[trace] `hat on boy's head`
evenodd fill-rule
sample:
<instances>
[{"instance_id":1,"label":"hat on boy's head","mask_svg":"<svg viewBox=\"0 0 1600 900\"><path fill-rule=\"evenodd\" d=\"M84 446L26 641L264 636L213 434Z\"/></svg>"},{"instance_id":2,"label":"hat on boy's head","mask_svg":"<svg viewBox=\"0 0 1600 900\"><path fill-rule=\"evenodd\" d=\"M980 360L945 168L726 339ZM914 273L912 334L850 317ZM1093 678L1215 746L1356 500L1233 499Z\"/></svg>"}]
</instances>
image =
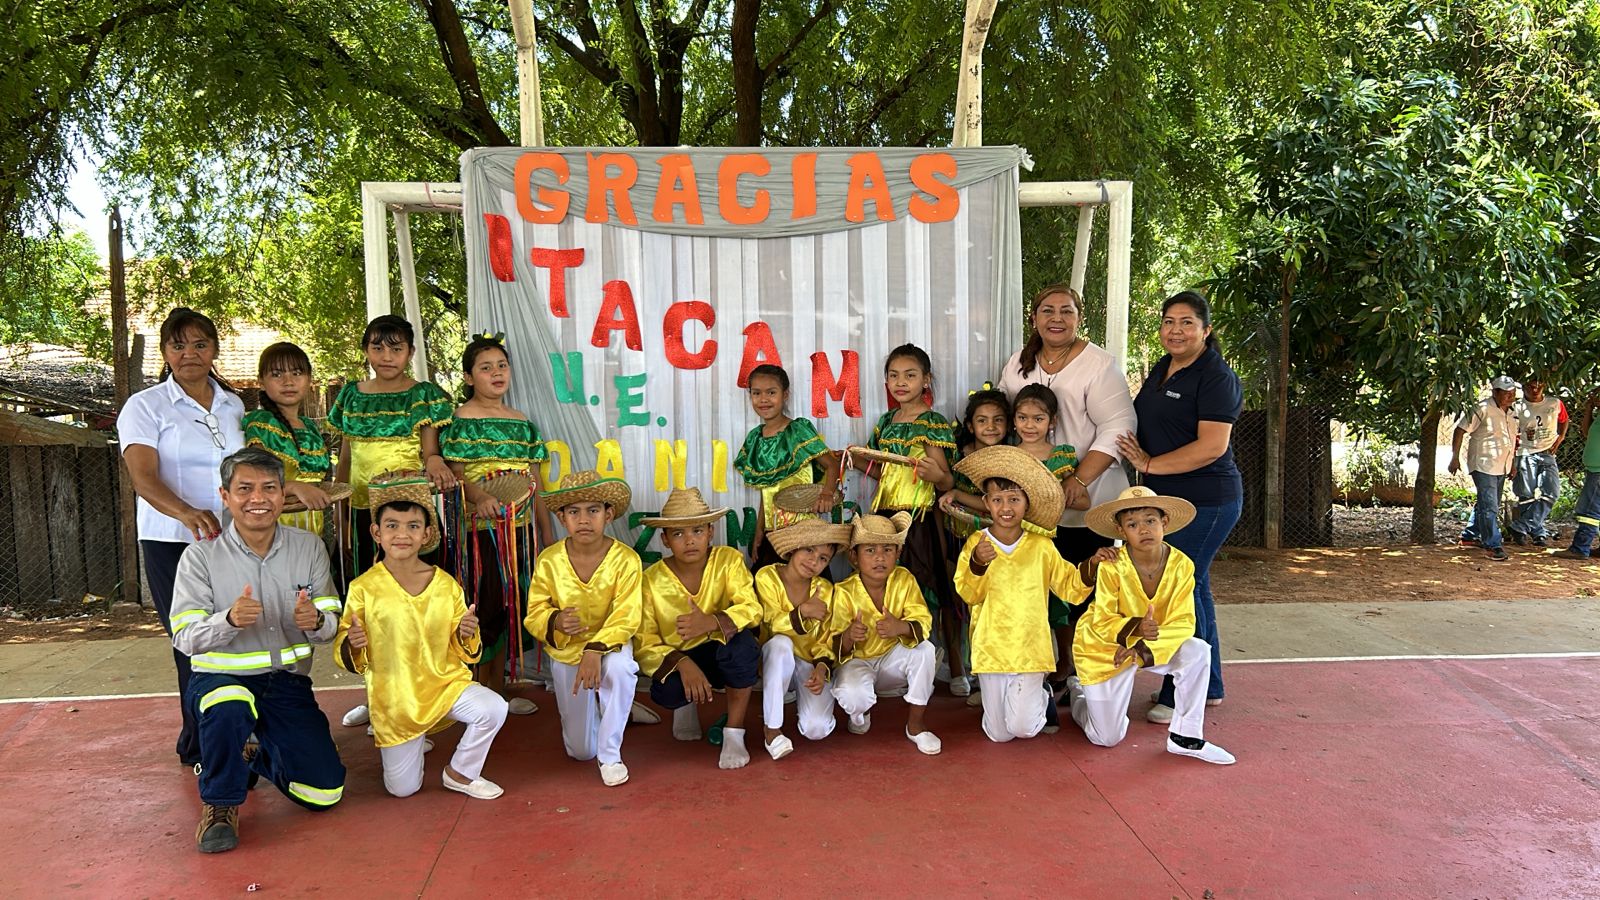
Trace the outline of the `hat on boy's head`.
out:
<instances>
[{"instance_id":1,"label":"hat on boy's head","mask_svg":"<svg viewBox=\"0 0 1600 900\"><path fill-rule=\"evenodd\" d=\"M832 524L816 518L810 518L766 533L767 538L773 549L780 558L787 560L789 555L800 548L828 544L842 547L850 545L852 534L852 526L845 524Z\"/></svg>"},{"instance_id":2,"label":"hat on boy's head","mask_svg":"<svg viewBox=\"0 0 1600 900\"><path fill-rule=\"evenodd\" d=\"M683 528L712 523L722 519L729 510L725 507L712 509L705 503L698 488L673 489L657 516L642 518L641 525L660 529L673 528Z\"/></svg>"},{"instance_id":3,"label":"hat on boy's head","mask_svg":"<svg viewBox=\"0 0 1600 900\"><path fill-rule=\"evenodd\" d=\"M1028 498L1027 521L1047 530L1053 530L1058 526L1065 503L1059 480L1039 461L1018 446L996 445L980 449L959 461L955 466L956 471L966 476L982 491L988 479L1000 478L1015 482Z\"/></svg>"},{"instance_id":4,"label":"hat on boy's head","mask_svg":"<svg viewBox=\"0 0 1600 900\"><path fill-rule=\"evenodd\" d=\"M1143 486L1131 486L1120 493L1116 499L1095 506L1085 514L1085 524L1100 536L1116 539L1122 537L1117 528L1116 517L1122 510L1143 508L1155 508L1161 510L1168 518L1165 533L1172 533L1190 524L1195 517L1196 511L1192 503L1181 498L1158 495L1152 490Z\"/></svg>"},{"instance_id":5,"label":"hat on boy's head","mask_svg":"<svg viewBox=\"0 0 1600 900\"><path fill-rule=\"evenodd\" d=\"M1511 377L1507 375L1501 375L1491 380L1490 385L1495 390L1514 390L1518 388L1517 382Z\"/></svg>"},{"instance_id":6,"label":"hat on boy's head","mask_svg":"<svg viewBox=\"0 0 1600 900\"><path fill-rule=\"evenodd\" d=\"M368 483L368 506L373 515L373 523L378 525L377 516L379 509L386 504L401 501L414 502L425 510L427 524L434 532L430 542L420 549L420 553L429 553L438 547L441 537L432 484L425 476L409 473L385 473L375 477Z\"/></svg>"},{"instance_id":7,"label":"hat on boy's head","mask_svg":"<svg viewBox=\"0 0 1600 900\"><path fill-rule=\"evenodd\" d=\"M596 470L583 470L570 473L563 477L556 488L541 492L540 496L550 510L558 510L571 504L589 502L600 502L611 508L614 517L619 519L627 512L631 499L631 492L626 482L620 479L602 477Z\"/></svg>"},{"instance_id":8,"label":"hat on boy's head","mask_svg":"<svg viewBox=\"0 0 1600 900\"><path fill-rule=\"evenodd\" d=\"M849 547L865 545L888 545L903 546L913 519L911 512L902 510L889 517L873 514L864 514L855 516L850 523L851 533Z\"/></svg>"}]
</instances>

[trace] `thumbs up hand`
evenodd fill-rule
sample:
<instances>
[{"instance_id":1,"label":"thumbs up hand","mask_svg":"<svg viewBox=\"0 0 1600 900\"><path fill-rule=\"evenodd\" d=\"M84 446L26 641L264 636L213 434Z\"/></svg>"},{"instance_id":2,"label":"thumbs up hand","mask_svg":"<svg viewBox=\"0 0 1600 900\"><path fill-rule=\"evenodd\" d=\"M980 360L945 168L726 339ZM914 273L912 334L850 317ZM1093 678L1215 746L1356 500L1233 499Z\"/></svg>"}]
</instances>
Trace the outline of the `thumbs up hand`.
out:
<instances>
[{"instance_id":1,"label":"thumbs up hand","mask_svg":"<svg viewBox=\"0 0 1600 900\"><path fill-rule=\"evenodd\" d=\"M861 615L858 611L849 628L848 635L853 643L860 643L866 639L868 632Z\"/></svg>"},{"instance_id":2,"label":"thumbs up hand","mask_svg":"<svg viewBox=\"0 0 1600 900\"><path fill-rule=\"evenodd\" d=\"M468 607L466 613L461 620L458 629L458 635L462 641L469 640L479 630L479 621L476 615L476 602Z\"/></svg>"},{"instance_id":3,"label":"thumbs up hand","mask_svg":"<svg viewBox=\"0 0 1600 900\"><path fill-rule=\"evenodd\" d=\"M359 617L352 617L346 638L347 643L350 648L357 651L366 649L368 642L362 621Z\"/></svg>"},{"instance_id":4,"label":"thumbs up hand","mask_svg":"<svg viewBox=\"0 0 1600 900\"><path fill-rule=\"evenodd\" d=\"M808 599L800 604L796 609L804 619L821 620L827 616L827 606L823 599L823 589L820 585L813 588Z\"/></svg>"},{"instance_id":5,"label":"thumbs up hand","mask_svg":"<svg viewBox=\"0 0 1600 900\"><path fill-rule=\"evenodd\" d=\"M986 534L981 536L973 551L972 558L973 562L981 566L986 566L993 562L998 554L996 549Z\"/></svg>"},{"instance_id":6,"label":"thumbs up hand","mask_svg":"<svg viewBox=\"0 0 1600 900\"><path fill-rule=\"evenodd\" d=\"M245 628L254 623L260 618L262 611L262 604L253 595L252 587L247 585L226 616L228 622L238 628Z\"/></svg>"},{"instance_id":7,"label":"thumbs up hand","mask_svg":"<svg viewBox=\"0 0 1600 900\"><path fill-rule=\"evenodd\" d=\"M308 589L303 588L298 591L294 612L294 625L302 631L313 631L317 626L320 615L319 610L315 607L310 598Z\"/></svg>"}]
</instances>

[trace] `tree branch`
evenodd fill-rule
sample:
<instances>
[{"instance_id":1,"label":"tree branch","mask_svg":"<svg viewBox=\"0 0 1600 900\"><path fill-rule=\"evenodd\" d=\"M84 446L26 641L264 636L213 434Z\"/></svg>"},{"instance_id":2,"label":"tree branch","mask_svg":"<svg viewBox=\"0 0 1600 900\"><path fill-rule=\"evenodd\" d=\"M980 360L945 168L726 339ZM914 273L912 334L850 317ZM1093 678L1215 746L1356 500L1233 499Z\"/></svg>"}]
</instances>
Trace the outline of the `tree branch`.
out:
<instances>
[{"instance_id":1,"label":"tree branch","mask_svg":"<svg viewBox=\"0 0 1600 900\"><path fill-rule=\"evenodd\" d=\"M820 0L816 9L808 19L795 33L785 48L771 58L762 68L763 83L768 81L805 41L813 28L834 11L833 0Z\"/></svg>"},{"instance_id":2,"label":"tree branch","mask_svg":"<svg viewBox=\"0 0 1600 900\"><path fill-rule=\"evenodd\" d=\"M471 47L463 30L459 13L453 0L421 0L435 34L442 61L456 89L464 116L480 135L480 144L492 146L512 146L511 141L491 112L485 99Z\"/></svg>"}]
</instances>

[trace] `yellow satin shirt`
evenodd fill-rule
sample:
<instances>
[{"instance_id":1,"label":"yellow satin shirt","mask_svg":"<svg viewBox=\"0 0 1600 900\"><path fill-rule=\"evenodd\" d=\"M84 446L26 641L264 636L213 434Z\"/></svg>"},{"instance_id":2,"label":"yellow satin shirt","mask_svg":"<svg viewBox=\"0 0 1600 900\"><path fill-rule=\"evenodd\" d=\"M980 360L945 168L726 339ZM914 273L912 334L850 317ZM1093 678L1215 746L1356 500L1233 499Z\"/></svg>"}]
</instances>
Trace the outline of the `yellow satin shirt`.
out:
<instances>
[{"instance_id":1,"label":"yellow satin shirt","mask_svg":"<svg viewBox=\"0 0 1600 900\"><path fill-rule=\"evenodd\" d=\"M1068 604L1081 604L1091 593L1075 566L1062 558L1049 538L1025 531L1009 554L995 542L997 554L981 576L972 574L971 555L987 530L970 535L959 555L955 578L955 591L973 610L971 630L971 671L975 674L1006 674L1052 672L1057 668L1049 615L1049 594L1054 593Z\"/></svg>"},{"instance_id":2,"label":"yellow satin shirt","mask_svg":"<svg viewBox=\"0 0 1600 900\"><path fill-rule=\"evenodd\" d=\"M631 640L639 628L642 605L641 582L641 560L637 553L621 542L613 540L605 556L586 583L577 576L567 552L568 539L563 539L539 554L528 586L528 610L524 622L529 633L546 645L548 655L554 660L569 665L580 664L584 650L591 646L603 653L613 652ZM584 630L580 635L568 635L549 626L553 617L566 607L576 607Z\"/></svg>"},{"instance_id":3,"label":"yellow satin shirt","mask_svg":"<svg viewBox=\"0 0 1600 900\"><path fill-rule=\"evenodd\" d=\"M755 575L755 590L763 611L763 640L775 634L787 635L792 641L795 656L809 663L824 662L831 666L837 665L835 639L848 628L853 614L844 603L836 599L834 585L821 575L814 577L807 587L807 594L820 590L822 600L829 612L820 620L803 619L799 614L780 576L782 565L774 564L761 568Z\"/></svg>"},{"instance_id":4,"label":"yellow satin shirt","mask_svg":"<svg viewBox=\"0 0 1600 900\"><path fill-rule=\"evenodd\" d=\"M473 679L467 664L477 662L483 649L477 633L463 643L457 631L467 609L462 588L449 574L436 567L431 581L420 595L410 595L393 577L386 566L378 563L351 582L334 644L335 657L344 668L365 677L374 739L378 747L392 747L451 726L448 712ZM360 620L369 645L361 650L350 649L350 665L344 658L350 623Z\"/></svg>"},{"instance_id":5,"label":"yellow satin shirt","mask_svg":"<svg viewBox=\"0 0 1600 900\"><path fill-rule=\"evenodd\" d=\"M1170 552L1154 597L1147 596L1137 571L1124 548L1119 548L1116 560L1099 565L1095 599L1078 624L1073 649L1077 674L1083 685L1104 682L1137 661L1138 657L1126 658L1120 666L1112 664L1118 647L1142 645L1150 650L1150 665L1166 665L1179 646L1195 632L1193 563L1184 553L1168 545ZM1150 615L1159 627L1159 639L1145 642L1136 633L1139 618Z\"/></svg>"},{"instance_id":6,"label":"yellow satin shirt","mask_svg":"<svg viewBox=\"0 0 1600 900\"><path fill-rule=\"evenodd\" d=\"M709 640L725 643L739 632L759 623L763 615L741 552L726 546L712 546L708 555L698 593L691 594L663 559L645 570L643 578L644 610L640 627L634 638L634 653L641 672L660 681L670 674L682 652L699 646ZM676 629L677 618L688 613L691 602L703 612L717 617L721 627L706 634L687 639L680 638Z\"/></svg>"},{"instance_id":7,"label":"yellow satin shirt","mask_svg":"<svg viewBox=\"0 0 1600 900\"><path fill-rule=\"evenodd\" d=\"M897 643L914 648L929 636L932 618L916 578L906 568L897 566L890 573L884 592L882 612L869 595L858 574L854 574L835 586L835 603L841 608L846 630L859 612L867 631L867 638L855 646L849 658L875 659L889 652ZM911 625L912 634L901 638L885 638L878 635L875 627L886 611Z\"/></svg>"}]
</instances>

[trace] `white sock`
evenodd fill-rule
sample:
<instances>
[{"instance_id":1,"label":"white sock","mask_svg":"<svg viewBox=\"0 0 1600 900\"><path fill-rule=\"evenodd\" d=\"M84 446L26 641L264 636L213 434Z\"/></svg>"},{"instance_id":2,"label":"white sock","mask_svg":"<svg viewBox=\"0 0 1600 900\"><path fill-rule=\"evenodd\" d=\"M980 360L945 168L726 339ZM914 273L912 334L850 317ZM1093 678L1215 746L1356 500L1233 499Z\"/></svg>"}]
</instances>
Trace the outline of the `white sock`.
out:
<instances>
[{"instance_id":1,"label":"white sock","mask_svg":"<svg viewBox=\"0 0 1600 900\"><path fill-rule=\"evenodd\" d=\"M699 719L698 709L695 704L691 703L673 710L673 719L672 732L675 739L682 741L698 741L702 735Z\"/></svg>"},{"instance_id":2,"label":"white sock","mask_svg":"<svg viewBox=\"0 0 1600 900\"><path fill-rule=\"evenodd\" d=\"M718 766L723 769L735 769L744 767L751 760L745 745L745 729L737 729L724 727L723 732L723 738L721 755Z\"/></svg>"}]
</instances>

